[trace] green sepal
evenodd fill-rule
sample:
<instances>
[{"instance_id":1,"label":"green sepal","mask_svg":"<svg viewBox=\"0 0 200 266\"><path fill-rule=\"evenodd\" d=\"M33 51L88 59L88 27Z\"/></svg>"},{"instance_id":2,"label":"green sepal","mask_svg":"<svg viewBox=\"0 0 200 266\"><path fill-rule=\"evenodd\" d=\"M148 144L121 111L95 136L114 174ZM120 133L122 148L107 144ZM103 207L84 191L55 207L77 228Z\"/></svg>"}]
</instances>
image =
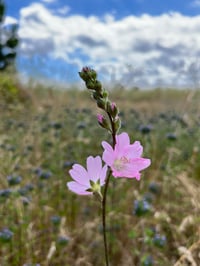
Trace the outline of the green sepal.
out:
<instances>
[{"instance_id":1,"label":"green sepal","mask_svg":"<svg viewBox=\"0 0 200 266\"><path fill-rule=\"evenodd\" d=\"M116 134L118 132L121 127L121 121L119 117L116 117L118 118L114 120L114 127Z\"/></svg>"},{"instance_id":2,"label":"green sepal","mask_svg":"<svg viewBox=\"0 0 200 266\"><path fill-rule=\"evenodd\" d=\"M90 188L89 188L85 191L89 192L93 192L94 191Z\"/></svg>"},{"instance_id":3,"label":"green sepal","mask_svg":"<svg viewBox=\"0 0 200 266\"><path fill-rule=\"evenodd\" d=\"M102 109L105 110L106 108L106 100L104 99L99 98L98 100L97 98L97 106Z\"/></svg>"}]
</instances>

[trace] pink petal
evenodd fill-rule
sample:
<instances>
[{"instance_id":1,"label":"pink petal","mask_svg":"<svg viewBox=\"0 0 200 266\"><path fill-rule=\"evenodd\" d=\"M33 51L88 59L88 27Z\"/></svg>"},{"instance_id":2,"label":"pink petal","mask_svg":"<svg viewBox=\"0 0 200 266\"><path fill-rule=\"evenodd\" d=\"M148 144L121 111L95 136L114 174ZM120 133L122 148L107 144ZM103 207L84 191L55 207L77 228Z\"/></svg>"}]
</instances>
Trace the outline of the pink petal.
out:
<instances>
[{"instance_id":1,"label":"pink petal","mask_svg":"<svg viewBox=\"0 0 200 266\"><path fill-rule=\"evenodd\" d=\"M88 173L87 172L84 167L78 164L74 164L76 165L73 165L73 167L69 172L69 173L74 180L80 184L87 186L90 186Z\"/></svg>"},{"instance_id":2,"label":"pink petal","mask_svg":"<svg viewBox=\"0 0 200 266\"><path fill-rule=\"evenodd\" d=\"M89 156L87 159L87 168L90 179L91 181L92 179L95 183L100 177L100 173L102 168L102 162L100 156L96 156L96 157Z\"/></svg>"},{"instance_id":3,"label":"pink petal","mask_svg":"<svg viewBox=\"0 0 200 266\"><path fill-rule=\"evenodd\" d=\"M125 150L126 155L124 155L128 158L139 158L141 157L143 152L143 148L139 141L135 141L133 144L128 146Z\"/></svg>"},{"instance_id":4,"label":"pink petal","mask_svg":"<svg viewBox=\"0 0 200 266\"><path fill-rule=\"evenodd\" d=\"M126 165L126 171L125 169L124 173L127 178L136 177L134 178L138 179L140 178L140 174L139 172L144 169L148 167L150 164L151 163L149 159L141 158L136 158L138 159L133 159L131 162Z\"/></svg>"},{"instance_id":5,"label":"pink petal","mask_svg":"<svg viewBox=\"0 0 200 266\"><path fill-rule=\"evenodd\" d=\"M146 168L151 164L151 160L150 159L142 158L134 158L136 159L132 159L130 164L129 165L129 166L136 171L140 171Z\"/></svg>"},{"instance_id":6,"label":"pink petal","mask_svg":"<svg viewBox=\"0 0 200 266\"><path fill-rule=\"evenodd\" d=\"M82 195L91 195L92 193L93 192L89 192L85 190L89 188L89 187L78 184L77 182L71 181L72 182L68 182L67 185L68 189L77 194Z\"/></svg>"},{"instance_id":7,"label":"pink petal","mask_svg":"<svg viewBox=\"0 0 200 266\"><path fill-rule=\"evenodd\" d=\"M131 159L131 163L128 163L124 164L124 168L123 169L119 171L112 167L113 175L115 177L121 177L132 178L136 178L138 181L140 178L140 171L146 168L150 165L151 161L149 159L141 158Z\"/></svg>"},{"instance_id":8,"label":"pink petal","mask_svg":"<svg viewBox=\"0 0 200 266\"><path fill-rule=\"evenodd\" d=\"M124 133L122 133L116 136L116 141L115 150L118 152L122 151L124 148L125 147L129 145L130 145L130 140L128 135L125 131Z\"/></svg>"},{"instance_id":9,"label":"pink petal","mask_svg":"<svg viewBox=\"0 0 200 266\"><path fill-rule=\"evenodd\" d=\"M105 166L101 169L100 176L100 184L101 186L105 184L105 181L107 173L107 169L108 169L107 165L103 165Z\"/></svg>"},{"instance_id":10,"label":"pink petal","mask_svg":"<svg viewBox=\"0 0 200 266\"><path fill-rule=\"evenodd\" d=\"M102 157L102 158L105 163L110 166L112 165L115 159L115 154L112 147L111 146L111 145L104 141L103 140L102 145L104 149L104 151Z\"/></svg>"},{"instance_id":11,"label":"pink petal","mask_svg":"<svg viewBox=\"0 0 200 266\"><path fill-rule=\"evenodd\" d=\"M104 141L102 141L102 145L104 149L111 153L113 152L113 148L112 147L108 142Z\"/></svg>"},{"instance_id":12,"label":"pink petal","mask_svg":"<svg viewBox=\"0 0 200 266\"><path fill-rule=\"evenodd\" d=\"M117 169L112 169L113 171L113 176L117 178L119 177L126 178L134 178L138 179L140 176L139 172L135 171L134 172L131 168L130 170L127 166L127 168L120 171L115 170Z\"/></svg>"}]
</instances>

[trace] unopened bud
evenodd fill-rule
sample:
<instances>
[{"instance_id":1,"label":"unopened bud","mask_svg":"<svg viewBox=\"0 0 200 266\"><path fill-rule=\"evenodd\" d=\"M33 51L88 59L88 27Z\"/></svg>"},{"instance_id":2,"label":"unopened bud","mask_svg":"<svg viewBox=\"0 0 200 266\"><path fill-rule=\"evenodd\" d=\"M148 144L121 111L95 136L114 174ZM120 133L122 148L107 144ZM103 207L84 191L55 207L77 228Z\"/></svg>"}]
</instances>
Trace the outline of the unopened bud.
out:
<instances>
[{"instance_id":1,"label":"unopened bud","mask_svg":"<svg viewBox=\"0 0 200 266\"><path fill-rule=\"evenodd\" d=\"M86 83L86 87L90 90L95 90L95 82L92 80L87 80Z\"/></svg>"},{"instance_id":2,"label":"unopened bud","mask_svg":"<svg viewBox=\"0 0 200 266\"><path fill-rule=\"evenodd\" d=\"M110 127L108 122L105 117L101 114L97 114L97 119L100 126L110 131Z\"/></svg>"},{"instance_id":3,"label":"unopened bud","mask_svg":"<svg viewBox=\"0 0 200 266\"><path fill-rule=\"evenodd\" d=\"M107 99L109 95L108 91L107 91L104 89L102 93L103 98L106 99Z\"/></svg>"},{"instance_id":4,"label":"unopened bud","mask_svg":"<svg viewBox=\"0 0 200 266\"><path fill-rule=\"evenodd\" d=\"M91 79L96 80L97 76L97 74L95 70L91 69L90 70L88 73Z\"/></svg>"},{"instance_id":5,"label":"unopened bud","mask_svg":"<svg viewBox=\"0 0 200 266\"><path fill-rule=\"evenodd\" d=\"M80 77L86 82L87 81L93 79L91 80L96 80L97 76L97 75L96 71L92 69L89 67L83 67L81 71L82 72L79 72Z\"/></svg>"},{"instance_id":6,"label":"unopened bud","mask_svg":"<svg viewBox=\"0 0 200 266\"><path fill-rule=\"evenodd\" d=\"M97 106L102 109L105 110L106 108L106 101L104 99L98 98L96 102L97 102Z\"/></svg>"},{"instance_id":7,"label":"unopened bud","mask_svg":"<svg viewBox=\"0 0 200 266\"><path fill-rule=\"evenodd\" d=\"M78 72L80 77L86 82L88 79L88 73L90 70L90 68L88 67L83 67L81 71L82 72Z\"/></svg>"},{"instance_id":8,"label":"unopened bud","mask_svg":"<svg viewBox=\"0 0 200 266\"><path fill-rule=\"evenodd\" d=\"M103 91L102 90L102 85L100 81L96 80L95 83L95 90L99 92Z\"/></svg>"},{"instance_id":9,"label":"unopened bud","mask_svg":"<svg viewBox=\"0 0 200 266\"><path fill-rule=\"evenodd\" d=\"M101 92L100 94L98 91L94 91L93 93L93 97L96 101L97 100L100 98L102 98Z\"/></svg>"},{"instance_id":10,"label":"unopened bud","mask_svg":"<svg viewBox=\"0 0 200 266\"><path fill-rule=\"evenodd\" d=\"M116 134L118 132L121 127L121 121L119 117L120 116L117 116L114 121L114 127Z\"/></svg>"},{"instance_id":11,"label":"unopened bud","mask_svg":"<svg viewBox=\"0 0 200 266\"><path fill-rule=\"evenodd\" d=\"M112 104L109 100L107 103L107 112L109 112L113 119L114 118L117 116L118 116L119 111L115 103L113 101Z\"/></svg>"}]
</instances>

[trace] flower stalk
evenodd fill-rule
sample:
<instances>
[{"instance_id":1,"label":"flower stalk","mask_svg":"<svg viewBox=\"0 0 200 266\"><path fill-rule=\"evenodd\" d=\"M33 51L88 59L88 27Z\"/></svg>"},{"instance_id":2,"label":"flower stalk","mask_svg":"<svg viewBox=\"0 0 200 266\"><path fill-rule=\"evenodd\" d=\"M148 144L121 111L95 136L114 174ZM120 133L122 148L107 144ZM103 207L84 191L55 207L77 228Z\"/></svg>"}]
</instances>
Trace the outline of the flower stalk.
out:
<instances>
[{"instance_id":1,"label":"flower stalk","mask_svg":"<svg viewBox=\"0 0 200 266\"><path fill-rule=\"evenodd\" d=\"M105 141L101 142L104 149L102 157L105 164L102 168L101 156L94 157L90 156L87 159L87 169L76 163L69 172L74 181L68 182L67 185L70 190L79 195L93 195L98 197L101 201L102 213L103 239L104 243L105 265L109 266L109 257L106 231L106 210L108 189L111 175L116 178L120 177L133 178L140 180L140 171L144 169L150 165L150 160L146 158L141 157L143 149L138 140L131 144L128 134L124 132L118 135L117 134L121 126L121 121L119 117L119 110L115 103L110 101L108 98L108 93L102 86L101 82L97 80L97 75L96 71L88 67L84 67L79 74L85 83L87 89L91 91L94 99L98 107L105 112L107 117L101 114L97 114L97 120L100 126L108 131L112 137L112 143L111 145ZM101 187L104 186L103 194L101 192Z\"/></svg>"},{"instance_id":2,"label":"flower stalk","mask_svg":"<svg viewBox=\"0 0 200 266\"><path fill-rule=\"evenodd\" d=\"M92 69L85 66L79 74L80 76L85 82L87 88L92 91L93 98L96 102L97 106L104 111L108 117L108 121L103 115L99 114L97 115L97 119L100 126L104 128L110 132L112 136L112 146L114 150L116 142L116 132L120 129L121 123L118 115L119 111L115 103L109 101L108 96L108 92L102 88L101 82L97 80L97 73ZM107 195L109 184L110 179L112 172L109 166L105 181L104 192L103 190L102 207L102 220L103 232L104 246L105 258L106 266L109 266L108 245L107 243L106 226L106 213Z\"/></svg>"}]
</instances>

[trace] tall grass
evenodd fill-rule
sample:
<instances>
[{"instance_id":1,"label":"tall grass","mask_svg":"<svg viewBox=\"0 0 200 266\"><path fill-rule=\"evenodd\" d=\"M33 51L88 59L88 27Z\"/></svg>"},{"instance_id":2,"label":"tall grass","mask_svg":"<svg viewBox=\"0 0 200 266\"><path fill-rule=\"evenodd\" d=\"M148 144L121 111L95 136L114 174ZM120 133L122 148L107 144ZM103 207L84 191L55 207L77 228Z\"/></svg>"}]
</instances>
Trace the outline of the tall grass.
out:
<instances>
[{"instance_id":1,"label":"tall grass","mask_svg":"<svg viewBox=\"0 0 200 266\"><path fill-rule=\"evenodd\" d=\"M98 125L96 118L96 108L87 91L70 90L64 91L41 88L27 91L32 100L27 106L20 100L14 103L1 105L0 136L0 265L7 266L36 265L68 266L77 265L89 265L102 266L104 261L102 238L101 217L95 214L100 212L98 203L92 198L78 197L66 189L66 182L70 180L68 171L75 161L84 164L86 156L102 154L101 141L110 139ZM163 90L156 90L151 91L117 90L110 91L112 99L116 101L121 110L120 115L123 122L121 131L126 130L129 134L132 140L140 140L145 147L145 152L144 156L152 159L152 165L143 175L140 182L120 179L117 183L112 179L112 188L108 197L108 230L109 252L111 264L116 266L147 265L167 266L173 265L180 255L179 250L180 246L188 247L199 240L199 203L200 157L199 153L200 141L200 124L199 109L200 95L197 91L191 99L191 91Z\"/></svg>"}]
</instances>

